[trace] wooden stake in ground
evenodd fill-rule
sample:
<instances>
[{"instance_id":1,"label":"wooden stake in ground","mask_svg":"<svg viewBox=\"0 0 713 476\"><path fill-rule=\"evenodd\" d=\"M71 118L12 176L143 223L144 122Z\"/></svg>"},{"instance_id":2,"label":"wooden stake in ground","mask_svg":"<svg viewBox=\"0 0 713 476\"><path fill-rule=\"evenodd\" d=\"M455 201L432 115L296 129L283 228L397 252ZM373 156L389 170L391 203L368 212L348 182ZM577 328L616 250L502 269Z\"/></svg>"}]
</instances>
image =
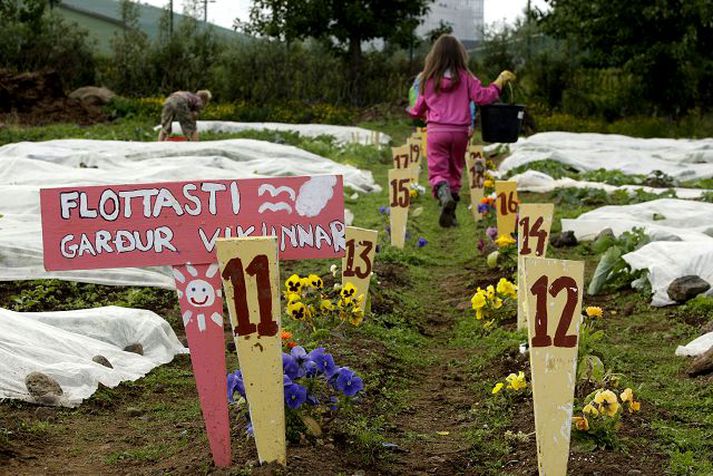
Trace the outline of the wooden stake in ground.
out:
<instances>
[{"instance_id":1,"label":"wooden stake in ground","mask_svg":"<svg viewBox=\"0 0 713 476\"><path fill-rule=\"evenodd\" d=\"M277 462L286 465L286 448L282 353L280 330L280 305L278 279L277 241L275 237L219 239L217 243L217 254L237 350L238 357L243 378L260 463Z\"/></svg>"},{"instance_id":2,"label":"wooden stake in ground","mask_svg":"<svg viewBox=\"0 0 713 476\"><path fill-rule=\"evenodd\" d=\"M346 227L346 252L345 256L342 260L342 284L351 283L356 287L358 295L363 293L364 297L361 304L362 312L366 307L367 300L378 236L377 231L354 227Z\"/></svg>"},{"instance_id":3,"label":"wooden stake in ground","mask_svg":"<svg viewBox=\"0 0 713 476\"><path fill-rule=\"evenodd\" d=\"M520 204L518 214L518 271L517 275L518 295L517 329L527 329L527 310L523 280L523 257L545 258L549 241L549 237L554 209L554 204Z\"/></svg>"},{"instance_id":4,"label":"wooden stake in ground","mask_svg":"<svg viewBox=\"0 0 713 476\"><path fill-rule=\"evenodd\" d=\"M496 205L497 230L498 236L505 235L509 236L516 231L516 221L518 206L519 203L516 189L517 183L513 181L495 181Z\"/></svg>"},{"instance_id":5,"label":"wooden stake in ground","mask_svg":"<svg viewBox=\"0 0 713 476\"><path fill-rule=\"evenodd\" d=\"M584 262L580 262L527 257L523 257L524 280L529 317L528 328L533 399L538 456L539 476L566 476L570 442L577 357L582 300Z\"/></svg>"},{"instance_id":6,"label":"wooden stake in ground","mask_svg":"<svg viewBox=\"0 0 713 476\"><path fill-rule=\"evenodd\" d=\"M395 169L406 169L410 167L410 150L408 145L403 145L398 147L391 147L392 155L393 165Z\"/></svg>"},{"instance_id":7,"label":"wooden stake in ground","mask_svg":"<svg viewBox=\"0 0 713 476\"><path fill-rule=\"evenodd\" d=\"M410 186L412 179L412 173L411 169L391 169L388 173L390 208L390 224L391 244L398 248L403 248L405 243L406 227L410 202Z\"/></svg>"},{"instance_id":8,"label":"wooden stake in ground","mask_svg":"<svg viewBox=\"0 0 713 476\"><path fill-rule=\"evenodd\" d=\"M479 145L470 145L465 155L466 166L468 174L468 180L471 202L471 212L473 217L476 222L482 219L481 215L478 211L478 206L484 196L484 186L486 166L485 160L483 154L483 148Z\"/></svg>"}]
</instances>

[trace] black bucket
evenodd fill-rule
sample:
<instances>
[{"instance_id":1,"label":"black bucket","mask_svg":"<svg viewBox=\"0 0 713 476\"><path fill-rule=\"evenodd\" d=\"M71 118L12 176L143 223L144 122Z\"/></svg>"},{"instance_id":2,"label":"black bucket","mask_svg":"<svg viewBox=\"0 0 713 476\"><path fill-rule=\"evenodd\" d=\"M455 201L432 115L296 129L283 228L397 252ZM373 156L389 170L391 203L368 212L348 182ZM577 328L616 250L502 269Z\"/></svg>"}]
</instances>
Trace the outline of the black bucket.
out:
<instances>
[{"instance_id":1,"label":"black bucket","mask_svg":"<svg viewBox=\"0 0 713 476\"><path fill-rule=\"evenodd\" d=\"M517 142L523 120L525 106L516 104L492 104L488 105L479 106L481 118L482 140L489 143L512 143Z\"/></svg>"}]
</instances>

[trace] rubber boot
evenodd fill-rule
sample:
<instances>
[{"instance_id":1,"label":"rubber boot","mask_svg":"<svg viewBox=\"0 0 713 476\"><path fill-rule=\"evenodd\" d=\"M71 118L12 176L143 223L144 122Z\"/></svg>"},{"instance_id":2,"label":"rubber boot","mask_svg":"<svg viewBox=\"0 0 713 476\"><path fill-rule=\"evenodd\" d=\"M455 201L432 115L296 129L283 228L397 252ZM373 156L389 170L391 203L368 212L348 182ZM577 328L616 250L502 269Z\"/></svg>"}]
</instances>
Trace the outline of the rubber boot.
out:
<instances>
[{"instance_id":1,"label":"rubber boot","mask_svg":"<svg viewBox=\"0 0 713 476\"><path fill-rule=\"evenodd\" d=\"M455 206L453 207L452 214L452 226L456 227L458 224L456 213L456 209L458 204L460 201L460 196L458 192L452 192L452 196L455 202Z\"/></svg>"},{"instance_id":2,"label":"rubber boot","mask_svg":"<svg viewBox=\"0 0 713 476\"><path fill-rule=\"evenodd\" d=\"M437 190L437 197L441 206L441 210L439 218L439 225L444 228L446 228L454 226L454 218L456 203L451 193L450 186L444 182L439 184Z\"/></svg>"}]
</instances>

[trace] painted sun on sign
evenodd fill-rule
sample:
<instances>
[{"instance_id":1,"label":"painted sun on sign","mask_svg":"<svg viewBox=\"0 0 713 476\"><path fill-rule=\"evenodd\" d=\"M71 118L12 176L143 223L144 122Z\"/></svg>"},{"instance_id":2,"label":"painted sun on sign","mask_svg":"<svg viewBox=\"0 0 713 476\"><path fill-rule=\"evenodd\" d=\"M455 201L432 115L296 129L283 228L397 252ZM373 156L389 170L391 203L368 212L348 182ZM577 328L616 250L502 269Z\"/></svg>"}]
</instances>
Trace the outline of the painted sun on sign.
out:
<instances>
[{"instance_id":1,"label":"painted sun on sign","mask_svg":"<svg viewBox=\"0 0 713 476\"><path fill-rule=\"evenodd\" d=\"M189 276L185 276L178 268L174 267L173 272L177 285L177 293L180 300L185 294L187 303L195 309L195 314L199 331L203 333L206 329L206 313L201 312L201 308L208 308L212 306L216 300L216 296L221 297L222 290L214 286L210 281L215 281L215 277L219 269L218 263L214 263L207 267L205 274L205 279L200 279L198 270L192 265L188 264L183 268L187 272ZM217 312L212 312L208 318L222 329L223 326L223 316ZM183 313L183 323L186 328L194 316L194 309L186 309Z\"/></svg>"}]
</instances>

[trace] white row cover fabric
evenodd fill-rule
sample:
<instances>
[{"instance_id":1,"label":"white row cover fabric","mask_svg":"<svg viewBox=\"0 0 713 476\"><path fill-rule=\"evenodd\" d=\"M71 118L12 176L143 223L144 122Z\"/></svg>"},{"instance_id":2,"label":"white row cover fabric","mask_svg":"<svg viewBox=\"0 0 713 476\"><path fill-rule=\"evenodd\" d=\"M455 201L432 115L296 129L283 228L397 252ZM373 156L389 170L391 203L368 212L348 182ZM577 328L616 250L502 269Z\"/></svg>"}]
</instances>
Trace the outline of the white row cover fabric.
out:
<instances>
[{"instance_id":1,"label":"white row cover fabric","mask_svg":"<svg viewBox=\"0 0 713 476\"><path fill-rule=\"evenodd\" d=\"M171 361L175 355L189 352L178 340L169 323L151 311L110 306L101 308L62 312L20 313L0 308L0 397L34 402L25 385L25 377L32 372L41 372L55 379L62 386L63 393L58 402L61 406L74 407L93 394L101 383L108 387L114 387L125 381L132 381L142 377L157 366ZM143 346L144 355L122 351L126 346L137 343ZM115 367L111 369L92 361L95 355L102 355Z\"/></svg>"},{"instance_id":2,"label":"white row cover fabric","mask_svg":"<svg viewBox=\"0 0 713 476\"><path fill-rule=\"evenodd\" d=\"M168 268L134 268L57 272L49 273L44 270L42 259L39 189L44 187L173 181L207 179L227 179L266 176L342 174L346 187L365 193L380 190L371 173L338 163L295 147L254 140L238 139L206 142L140 142L73 140L59 140L35 143L27 142L6 145L0 148L0 264L0 281L49 278L114 285L156 286L170 289L175 286Z\"/></svg>"},{"instance_id":3,"label":"white row cover fabric","mask_svg":"<svg viewBox=\"0 0 713 476\"><path fill-rule=\"evenodd\" d=\"M688 275L696 275L713 284L713 204L675 199L661 199L637 204L622 206L607 206L585 213L574 219L562 219L562 231L573 231L578 240L593 240L604 228L611 228L616 236L637 227L644 228L646 232L654 241L631 253L624 255L623 259L634 269L648 269L649 273L648 277L653 291L652 306L663 306L673 304L667 293L668 287L674 279ZM713 289L707 293L713 295Z\"/></svg>"},{"instance_id":4,"label":"white row cover fabric","mask_svg":"<svg viewBox=\"0 0 713 476\"><path fill-rule=\"evenodd\" d=\"M336 143L342 145L353 143L358 143L364 145L388 145L391 140L389 136L380 132L352 126L329 125L323 124L293 124L268 122L260 123L225 121L197 121L198 132L235 133L251 130L269 130L283 132L295 132L304 137L314 138L321 136L329 136L334 137ZM181 133L179 122L172 122L172 133ZM155 131L160 129L160 125L155 127Z\"/></svg>"},{"instance_id":5,"label":"white row cover fabric","mask_svg":"<svg viewBox=\"0 0 713 476\"><path fill-rule=\"evenodd\" d=\"M618 190L626 190L633 193L637 190L642 190L649 193L661 194L670 190L665 188L657 188L639 185L630 185L616 186L598 182L580 181L565 177L559 179L555 179L549 175L542 172L529 170L521 174L517 174L509 179L516 181L518 190L522 191L540 193L547 193L557 189L568 188L585 188L605 190L608 194ZM687 199L696 199L701 197L705 193L712 190L683 188L676 187L674 189L678 198Z\"/></svg>"},{"instance_id":6,"label":"white row cover fabric","mask_svg":"<svg viewBox=\"0 0 713 476\"><path fill-rule=\"evenodd\" d=\"M680 356L688 356L693 357L701 355L713 347L713 332L710 332L695 339L686 345L684 346L678 346L675 352L675 355Z\"/></svg>"},{"instance_id":7,"label":"white row cover fabric","mask_svg":"<svg viewBox=\"0 0 713 476\"><path fill-rule=\"evenodd\" d=\"M509 147L512 154L501 163L499 170L504 173L514 168L531 162L548 159L563 163L579 171L588 171L603 168L609 170L620 170L627 174L647 174L659 170L679 180L689 180L713 177L713 139L692 140L688 139L644 139L611 134L552 132L544 132L520 139Z\"/></svg>"}]
</instances>

